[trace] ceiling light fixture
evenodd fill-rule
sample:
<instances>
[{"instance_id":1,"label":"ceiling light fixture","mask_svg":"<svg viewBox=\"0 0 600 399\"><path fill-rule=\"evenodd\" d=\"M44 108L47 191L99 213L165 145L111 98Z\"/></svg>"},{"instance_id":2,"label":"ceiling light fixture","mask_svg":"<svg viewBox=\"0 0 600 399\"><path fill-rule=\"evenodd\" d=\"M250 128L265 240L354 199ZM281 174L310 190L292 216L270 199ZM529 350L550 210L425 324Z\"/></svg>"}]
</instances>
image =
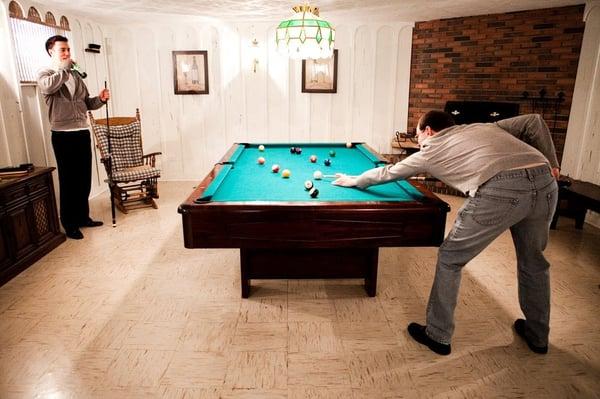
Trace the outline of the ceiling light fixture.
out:
<instances>
[{"instance_id":1,"label":"ceiling light fixture","mask_svg":"<svg viewBox=\"0 0 600 399\"><path fill-rule=\"evenodd\" d=\"M335 35L335 30L331 24L319 17L319 8L304 4L292 7L294 14L288 19L281 22L277 28L276 33L276 42L278 51L283 54L295 59L307 59L330 58L333 54Z\"/></svg>"}]
</instances>

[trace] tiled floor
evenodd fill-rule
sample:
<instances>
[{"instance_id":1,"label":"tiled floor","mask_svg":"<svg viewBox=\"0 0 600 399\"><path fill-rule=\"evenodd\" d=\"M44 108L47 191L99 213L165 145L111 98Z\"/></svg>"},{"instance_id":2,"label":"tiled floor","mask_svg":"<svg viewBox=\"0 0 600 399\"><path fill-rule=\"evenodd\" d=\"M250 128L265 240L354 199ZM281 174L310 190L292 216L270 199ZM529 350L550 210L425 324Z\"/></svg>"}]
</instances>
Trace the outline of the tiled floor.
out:
<instances>
[{"instance_id":1,"label":"tiled floor","mask_svg":"<svg viewBox=\"0 0 600 399\"><path fill-rule=\"evenodd\" d=\"M405 330L409 321L423 321L426 302L432 280L436 253L435 248L388 248L380 251L378 297L368 298L358 280L312 281L256 281L250 299L240 299L238 250L184 250L181 223L176 207L192 191L192 182L162 183L160 209L138 210L126 216L118 214L118 228L111 229L107 198L92 200L93 215L107 223L104 227L84 230L85 240L69 240L0 289L0 398L304 398L489 397L600 397L600 231L588 225L582 231L574 229L574 220L560 219L558 231L552 231L547 255L552 264L552 324L550 354L543 356L532 354L510 329L514 319L521 316L517 299L514 253L509 234L502 236L465 268L456 318L457 326L451 356L439 357L410 340ZM463 199L444 197L456 212Z\"/></svg>"}]
</instances>

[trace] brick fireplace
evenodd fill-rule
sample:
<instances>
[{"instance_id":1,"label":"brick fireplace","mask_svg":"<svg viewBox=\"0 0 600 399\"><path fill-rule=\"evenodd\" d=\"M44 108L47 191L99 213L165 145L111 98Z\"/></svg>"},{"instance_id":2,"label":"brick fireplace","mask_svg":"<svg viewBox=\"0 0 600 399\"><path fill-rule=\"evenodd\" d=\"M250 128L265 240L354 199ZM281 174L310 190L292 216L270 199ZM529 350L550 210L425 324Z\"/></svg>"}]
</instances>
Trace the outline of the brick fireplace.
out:
<instances>
[{"instance_id":1,"label":"brick fireplace","mask_svg":"<svg viewBox=\"0 0 600 399\"><path fill-rule=\"evenodd\" d=\"M544 117L552 132L559 160L562 156L584 28L583 15L584 5L430 21L416 23L413 33L413 39L409 107L409 130L413 130L421 113L434 109L443 109L448 100L471 101L490 101L520 103L520 113L542 112L541 102L537 102L534 110L532 98L540 96L540 91L545 90L546 98L556 98L561 91L565 95L557 111L552 106L544 107ZM523 99L523 92L528 92L529 98Z\"/></svg>"}]
</instances>

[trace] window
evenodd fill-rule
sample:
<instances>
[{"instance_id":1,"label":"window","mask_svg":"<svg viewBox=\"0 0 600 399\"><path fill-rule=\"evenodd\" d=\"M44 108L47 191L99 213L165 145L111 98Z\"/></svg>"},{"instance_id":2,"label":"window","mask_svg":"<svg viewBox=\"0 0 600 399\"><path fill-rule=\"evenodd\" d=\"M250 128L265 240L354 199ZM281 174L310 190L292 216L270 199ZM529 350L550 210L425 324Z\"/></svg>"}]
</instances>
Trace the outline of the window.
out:
<instances>
[{"instance_id":1,"label":"window","mask_svg":"<svg viewBox=\"0 0 600 399\"><path fill-rule=\"evenodd\" d=\"M48 38L54 35L62 35L71 40L69 25L67 18L63 16L60 19L60 26L56 25L56 20L53 14L49 12L45 15L45 22L43 22L38 11L33 7L29 7L27 19L23 17L23 11L20 6L16 1L11 1L9 5L10 23L14 41L17 71L18 77L22 83L27 83L36 82L38 70L49 64L49 57L45 49L45 43Z\"/></svg>"}]
</instances>

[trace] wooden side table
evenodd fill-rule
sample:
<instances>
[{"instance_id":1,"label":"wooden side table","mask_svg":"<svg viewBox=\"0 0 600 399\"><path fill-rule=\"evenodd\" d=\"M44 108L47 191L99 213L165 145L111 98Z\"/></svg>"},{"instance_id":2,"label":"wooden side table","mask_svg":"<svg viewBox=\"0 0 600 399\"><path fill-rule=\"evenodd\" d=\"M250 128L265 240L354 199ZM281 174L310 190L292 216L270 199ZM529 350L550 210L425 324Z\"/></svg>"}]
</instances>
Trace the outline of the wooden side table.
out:
<instances>
[{"instance_id":1,"label":"wooden side table","mask_svg":"<svg viewBox=\"0 0 600 399\"><path fill-rule=\"evenodd\" d=\"M2 285L46 254L65 241L65 236L60 230L52 176L52 171L56 168L35 167L33 171L25 175L12 178L1 178L0 183L0 285Z\"/></svg>"}]
</instances>

